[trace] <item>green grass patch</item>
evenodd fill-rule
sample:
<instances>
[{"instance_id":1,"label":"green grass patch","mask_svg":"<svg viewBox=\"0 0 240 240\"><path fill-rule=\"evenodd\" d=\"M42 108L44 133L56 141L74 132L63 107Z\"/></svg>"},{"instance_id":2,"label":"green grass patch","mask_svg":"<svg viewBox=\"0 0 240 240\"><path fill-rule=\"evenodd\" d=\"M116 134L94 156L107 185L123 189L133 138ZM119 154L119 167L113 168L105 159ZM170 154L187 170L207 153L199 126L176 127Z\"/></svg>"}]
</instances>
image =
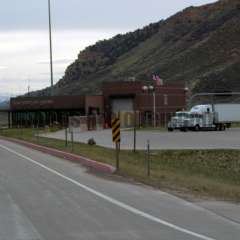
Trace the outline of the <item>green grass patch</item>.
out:
<instances>
[{"instance_id":1,"label":"green grass patch","mask_svg":"<svg viewBox=\"0 0 240 240\"><path fill-rule=\"evenodd\" d=\"M240 128L240 123L233 123L232 125L231 123L231 128Z\"/></svg>"},{"instance_id":2,"label":"green grass patch","mask_svg":"<svg viewBox=\"0 0 240 240\"><path fill-rule=\"evenodd\" d=\"M198 197L212 197L223 200L227 200L240 201L240 150L177 150L155 151L151 152L151 176L147 177L147 166L146 155L144 151L139 151L135 153L125 150L120 152L120 175L128 177L140 182L147 184L166 190L170 190L188 194L192 194ZM0 135L24 140L50 147L66 151L71 153L72 149L71 143L66 147L64 141L44 138L35 136L38 132L42 132L46 130L39 131L30 129L2 129ZM79 143L74 143L74 153L90 158L97 161L115 165L115 151L111 149Z\"/></svg>"}]
</instances>

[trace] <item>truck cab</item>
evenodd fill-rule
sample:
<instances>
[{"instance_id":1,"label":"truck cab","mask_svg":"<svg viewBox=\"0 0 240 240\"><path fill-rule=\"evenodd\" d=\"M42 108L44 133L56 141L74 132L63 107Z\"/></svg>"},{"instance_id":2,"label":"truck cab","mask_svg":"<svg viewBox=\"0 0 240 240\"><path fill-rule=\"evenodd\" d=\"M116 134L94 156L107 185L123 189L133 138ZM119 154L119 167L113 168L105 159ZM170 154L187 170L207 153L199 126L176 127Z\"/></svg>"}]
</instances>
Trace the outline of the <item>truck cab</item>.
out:
<instances>
[{"instance_id":1,"label":"truck cab","mask_svg":"<svg viewBox=\"0 0 240 240\"><path fill-rule=\"evenodd\" d=\"M185 129L186 121L189 121L190 117L190 113L185 111L179 111L181 112L176 112L175 116L173 116L168 124L168 131L173 131L175 129L183 130Z\"/></svg>"},{"instance_id":2,"label":"truck cab","mask_svg":"<svg viewBox=\"0 0 240 240\"><path fill-rule=\"evenodd\" d=\"M190 112L195 113L200 113L204 114L202 113L207 113L211 112L212 114L213 110L213 106L209 104L204 104L206 105L197 105L191 108Z\"/></svg>"},{"instance_id":3,"label":"truck cab","mask_svg":"<svg viewBox=\"0 0 240 240\"><path fill-rule=\"evenodd\" d=\"M173 116L168 124L168 131L172 131L175 129L179 129L184 131L189 130L196 130L194 131L202 130L210 130L223 131L231 127L231 124L240 122L240 103L214 103L216 104L211 104L197 105L193 107L188 111L177 112L174 117Z\"/></svg>"},{"instance_id":4,"label":"truck cab","mask_svg":"<svg viewBox=\"0 0 240 240\"><path fill-rule=\"evenodd\" d=\"M168 124L168 131L172 131L176 129L178 129L182 131L193 130L198 131L202 129L213 128L215 127L214 122L214 116L213 109L211 105L198 105L193 107L190 111L185 111L177 112L174 117L173 116Z\"/></svg>"}]
</instances>

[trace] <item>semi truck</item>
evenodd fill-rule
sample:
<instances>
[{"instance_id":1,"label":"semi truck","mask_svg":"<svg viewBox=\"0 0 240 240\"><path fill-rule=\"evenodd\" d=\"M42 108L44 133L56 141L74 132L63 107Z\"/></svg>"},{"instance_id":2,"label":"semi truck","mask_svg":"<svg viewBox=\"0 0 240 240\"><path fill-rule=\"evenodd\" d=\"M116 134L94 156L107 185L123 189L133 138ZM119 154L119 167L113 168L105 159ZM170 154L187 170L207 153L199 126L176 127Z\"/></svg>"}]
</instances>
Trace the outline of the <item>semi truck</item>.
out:
<instances>
[{"instance_id":1,"label":"semi truck","mask_svg":"<svg viewBox=\"0 0 240 240\"><path fill-rule=\"evenodd\" d=\"M184 111L176 112L175 116L173 116L168 124L168 131L172 131L176 129L183 131L192 130L196 131L205 130L210 130L223 131L227 128L231 127L231 123L240 123L240 104L220 103L222 104L211 104L197 105L193 107L188 111Z\"/></svg>"}]
</instances>

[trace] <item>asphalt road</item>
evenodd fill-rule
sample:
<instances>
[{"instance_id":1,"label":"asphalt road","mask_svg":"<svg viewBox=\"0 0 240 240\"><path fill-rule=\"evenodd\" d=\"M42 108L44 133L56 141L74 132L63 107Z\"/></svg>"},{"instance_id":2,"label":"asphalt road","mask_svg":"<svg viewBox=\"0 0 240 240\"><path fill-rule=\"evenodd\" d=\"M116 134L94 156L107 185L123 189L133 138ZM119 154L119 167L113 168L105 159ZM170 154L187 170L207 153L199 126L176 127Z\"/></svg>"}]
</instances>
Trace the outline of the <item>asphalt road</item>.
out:
<instances>
[{"instance_id":1,"label":"asphalt road","mask_svg":"<svg viewBox=\"0 0 240 240\"><path fill-rule=\"evenodd\" d=\"M137 140L136 144L138 149L146 149L146 145L148 140L150 140L150 144L152 149L158 150L165 149L232 149L240 149L240 128L234 128L221 132L213 131L191 132L181 132L177 131L173 132L147 131L137 131ZM109 148L116 148L112 141L112 135L111 130L100 130L102 131L74 132L74 141L79 142L87 143L88 139L94 138L97 144L97 145ZM133 139L134 139L132 131L121 131L121 149L133 149ZM44 137L59 139L65 139L65 131L60 131L55 133L43 134ZM68 138L70 140L70 134Z\"/></svg>"},{"instance_id":2,"label":"asphalt road","mask_svg":"<svg viewBox=\"0 0 240 240\"><path fill-rule=\"evenodd\" d=\"M148 187L97 175L93 175L80 166L15 144L0 140L0 240L147 240L195 240L199 239L208 240L218 239L223 240L239 240L240 224L197 205L190 203L168 194Z\"/></svg>"}]
</instances>

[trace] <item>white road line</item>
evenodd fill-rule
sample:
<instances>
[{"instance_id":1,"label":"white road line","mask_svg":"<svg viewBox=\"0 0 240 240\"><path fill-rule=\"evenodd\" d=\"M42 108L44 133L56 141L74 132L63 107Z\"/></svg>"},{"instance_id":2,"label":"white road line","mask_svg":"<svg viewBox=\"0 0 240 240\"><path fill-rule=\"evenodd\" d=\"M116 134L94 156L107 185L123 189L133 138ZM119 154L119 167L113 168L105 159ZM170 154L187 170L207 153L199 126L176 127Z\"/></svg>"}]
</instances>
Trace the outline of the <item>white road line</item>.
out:
<instances>
[{"instance_id":1,"label":"white road line","mask_svg":"<svg viewBox=\"0 0 240 240\"><path fill-rule=\"evenodd\" d=\"M176 230L185 234L190 235L203 240L217 240L210 237L200 234L194 232L178 226L149 214L142 211L124 203L108 196L99 192L68 177L32 159L5 146L1 145L0 144L0 148L7 150L7 151L16 155L52 173L74 184L88 192L89 192L102 199L103 199L108 202L137 215L145 218L152 221L168 227L172 229Z\"/></svg>"}]
</instances>

